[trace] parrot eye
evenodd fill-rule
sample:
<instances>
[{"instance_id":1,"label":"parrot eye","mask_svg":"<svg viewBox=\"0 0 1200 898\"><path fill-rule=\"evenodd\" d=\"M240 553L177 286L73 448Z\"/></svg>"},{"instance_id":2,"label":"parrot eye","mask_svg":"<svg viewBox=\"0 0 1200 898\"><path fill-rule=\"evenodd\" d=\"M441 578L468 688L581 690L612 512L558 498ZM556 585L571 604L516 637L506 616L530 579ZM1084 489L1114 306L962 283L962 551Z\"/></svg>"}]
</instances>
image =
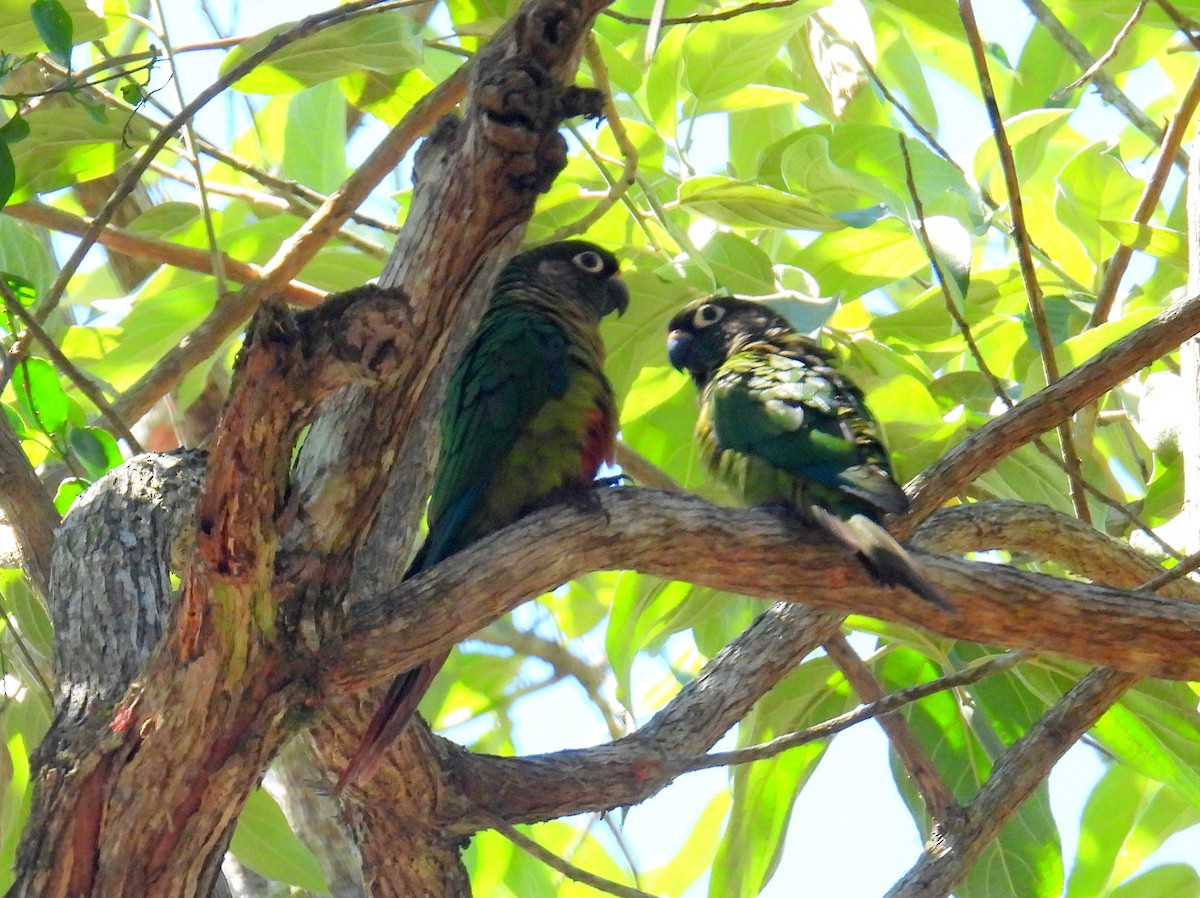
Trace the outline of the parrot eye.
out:
<instances>
[{"instance_id":1,"label":"parrot eye","mask_svg":"<svg viewBox=\"0 0 1200 898\"><path fill-rule=\"evenodd\" d=\"M572 260L576 267L588 274L598 274L602 272L605 266L604 260L598 253L589 250L577 254Z\"/></svg>"},{"instance_id":2,"label":"parrot eye","mask_svg":"<svg viewBox=\"0 0 1200 898\"><path fill-rule=\"evenodd\" d=\"M694 326L698 328L708 327L720 320L725 315L725 309L719 306L712 304L704 304L697 309L694 315L693 322Z\"/></svg>"}]
</instances>

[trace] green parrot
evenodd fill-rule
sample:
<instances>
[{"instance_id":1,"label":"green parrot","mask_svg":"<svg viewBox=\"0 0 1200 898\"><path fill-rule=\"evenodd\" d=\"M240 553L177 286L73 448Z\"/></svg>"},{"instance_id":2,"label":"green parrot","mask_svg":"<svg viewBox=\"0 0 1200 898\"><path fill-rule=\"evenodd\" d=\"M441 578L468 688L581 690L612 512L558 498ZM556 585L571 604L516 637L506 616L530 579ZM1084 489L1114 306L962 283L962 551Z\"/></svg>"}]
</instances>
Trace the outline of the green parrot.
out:
<instances>
[{"instance_id":1,"label":"green parrot","mask_svg":"<svg viewBox=\"0 0 1200 898\"><path fill-rule=\"evenodd\" d=\"M688 372L701 392L696 436L708 468L747 505L783 504L817 525L859 556L869 572L884 585L902 585L946 611L953 610L941 592L920 575L906 551L883 528L883 515L904 513L910 508L907 496L892 476L890 458L860 389L832 367L832 356L810 338L796 332L785 319L762 304L733 297L714 297L689 303L669 323L668 356L675 368Z\"/></svg>"},{"instance_id":2,"label":"green parrot","mask_svg":"<svg viewBox=\"0 0 1200 898\"><path fill-rule=\"evenodd\" d=\"M497 278L487 312L451 379L440 422L441 444L428 511L428 537L404 577L416 575L550 500L555 494L591 488L600 464L611 459L618 422L614 392L602 369L606 353L599 331L600 320L611 312L624 313L630 299L615 256L585 241L564 241L538 247L514 257ZM370 776L415 712L418 704L445 658L433 659L397 678L339 778L336 790Z\"/></svg>"}]
</instances>

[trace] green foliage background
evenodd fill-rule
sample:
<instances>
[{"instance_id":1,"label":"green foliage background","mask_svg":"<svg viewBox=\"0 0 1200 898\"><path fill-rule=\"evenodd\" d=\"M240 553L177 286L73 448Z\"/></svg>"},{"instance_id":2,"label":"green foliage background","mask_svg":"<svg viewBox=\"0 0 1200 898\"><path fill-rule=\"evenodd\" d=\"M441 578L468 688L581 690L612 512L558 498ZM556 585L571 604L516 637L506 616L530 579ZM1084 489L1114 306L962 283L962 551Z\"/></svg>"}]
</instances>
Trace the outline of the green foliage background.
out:
<instances>
[{"instance_id":1,"label":"green foliage background","mask_svg":"<svg viewBox=\"0 0 1200 898\"><path fill-rule=\"evenodd\" d=\"M663 322L687 298L720 289L764 298L836 349L884 424L902 480L912 477L1004 408L946 307L955 306L1008 401L1021 402L1047 383L1010 232L1011 208L957 6L948 0L800 0L749 7L671 0L662 30L649 29L653 0L620 0L617 16L601 15L580 80L610 89L618 116L607 125L572 125L569 165L538 205L527 239L536 243L580 232L622 256L634 302L628 316L606 325L610 375L621 397L624 441L679 484L721 502L690 448L694 391L663 358ZM514 2L441 0L428 20L402 9L368 14L289 46L222 96L227 133L207 134L220 156L199 144L210 209L206 221L182 147L175 143L146 181L152 204L124 228L141 237L207 251L211 233L228 257L260 265L273 257L321 195L335 189L361 155L513 12ZM1081 67L1042 24L1014 54L989 44L988 63L1013 149L1058 366L1065 374L1184 295L1186 272L1185 217L1178 169L1148 222L1133 221L1156 155L1156 141L1073 82ZM39 201L78 218L85 211L75 185L119 170L167 118L169 62L149 49L164 42L127 15L126 0L29 4L2 0L3 111L21 125L0 132L0 188L8 172L10 215L0 216L0 264L16 301L37 310L69 242L29 222L18 204ZM1182 863L1148 868L1144 861L1171 835L1200 821L1200 717L1192 685L1144 681L1091 733L1109 767L1084 809L1080 850L1066 871L1045 784L1024 806L956 892L962 898L1200 896L1200 872ZM752 619L761 602L626 572L592 574L516 614L513 625L564 645L593 665L603 645L606 693L642 721ZM99 257L74 279L46 326L64 355L111 399L129 388L212 311L220 289L214 277L164 263L128 292ZM735 771L698 818L678 821L683 847L667 864L640 872L640 886L660 895L695 894L706 873L710 896L757 895L784 854L806 851L784 841L793 803L826 754L818 743ZM1170 540L1181 503L1180 465L1170 426L1178 363L1172 356L1133 377L1076 420L1075 438L1085 480L1110 501L1086 500L1095 527L1123 538L1136 531L1120 505ZM1079 665L1044 659L909 708L907 717L959 799L970 798L998 758L1084 671ZM49 722L50 628L40 603L17 570L1 570L0 888L4 888L28 802L28 754ZM61 366L35 346L1 393L5 417L35 466L68 465L59 510L123 456L109 426ZM511 709L550 682L499 634L462 647L422 710L480 751L512 753L520 743ZM1196 55L1158 4L1150 4L1102 69L1155 124L1171 118L1196 73ZM745 746L822 721L856 703L842 675L821 655L808 660L754 709L735 736ZM888 689L936 677L996 651L883 622L849 618ZM234 848L248 865L304 888L323 888L309 855L264 794L249 807ZM491 832L477 837L467 855L478 895L587 895ZM962 499L1022 499L1074 514L1064 471L1027 446L975 481ZM306 266L299 279L325 291L347 289L379 274L391 232L357 222ZM529 830L546 847L603 876L631 882L629 861L595 821L556 821ZM1049 9L1094 59L1109 49L1134 7L1118 0L1058 0ZM37 51L97 82L53 97L27 87ZM1107 320L1088 324L1109 260L1123 242L1138 249ZM406 166L362 211L390 225L404 221L410 200ZM184 410L237 350L233 339L186 377L172 401ZM262 44L276 27L224 51L223 72ZM899 769L899 788L923 837L929 821ZM937 284L918 226L917 199L947 288ZM0 320L5 350L23 328L9 307ZM1198 0L1176 0L1179 13L1200 18ZM1015 18L1032 14L1016 0L1001 5Z\"/></svg>"}]
</instances>

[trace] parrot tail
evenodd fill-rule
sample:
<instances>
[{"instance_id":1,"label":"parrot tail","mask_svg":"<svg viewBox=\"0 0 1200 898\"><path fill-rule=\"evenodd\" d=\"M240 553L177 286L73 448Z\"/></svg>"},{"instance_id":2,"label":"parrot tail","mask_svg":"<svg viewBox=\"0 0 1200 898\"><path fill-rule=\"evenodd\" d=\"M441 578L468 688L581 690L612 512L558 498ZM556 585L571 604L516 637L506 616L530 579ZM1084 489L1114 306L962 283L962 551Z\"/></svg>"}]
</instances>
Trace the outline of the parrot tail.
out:
<instances>
[{"instance_id":1,"label":"parrot tail","mask_svg":"<svg viewBox=\"0 0 1200 898\"><path fill-rule=\"evenodd\" d=\"M364 782L374 775L387 752L401 735L416 712L417 707L448 655L431 659L399 676L393 681L385 699L367 727L334 788L334 795L340 795L345 787L353 783Z\"/></svg>"},{"instance_id":2,"label":"parrot tail","mask_svg":"<svg viewBox=\"0 0 1200 898\"><path fill-rule=\"evenodd\" d=\"M856 553L869 573L880 583L887 586L903 586L948 614L957 613L944 594L918 571L910 555L881 525L862 514L855 514L844 520L816 505L809 508L816 523L847 548Z\"/></svg>"}]
</instances>

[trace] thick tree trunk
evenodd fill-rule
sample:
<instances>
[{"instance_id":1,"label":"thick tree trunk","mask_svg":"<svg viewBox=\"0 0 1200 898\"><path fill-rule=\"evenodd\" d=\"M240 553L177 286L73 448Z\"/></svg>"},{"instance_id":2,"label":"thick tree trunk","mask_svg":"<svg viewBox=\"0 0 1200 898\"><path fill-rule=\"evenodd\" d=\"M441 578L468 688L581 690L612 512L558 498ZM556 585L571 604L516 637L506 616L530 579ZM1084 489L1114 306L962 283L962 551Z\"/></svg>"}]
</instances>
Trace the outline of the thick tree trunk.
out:
<instances>
[{"instance_id":1,"label":"thick tree trunk","mask_svg":"<svg viewBox=\"0 0 1200 898\"><path fill-rule=\"evenodd\" d=\"M598 113L599 95L564 86L575 70L583 39L602 4L533 0L478 54L463 119L444 119L420 154L412 210L384 280L400 289L378 298L351 296L298 323L280 308L261 318L241 358L232 397L216 436L199 505L196 547L179 569L185 584L166 636L133 684L108 680L93 690L97 671L67 673L56 720L41 752L32 821L20 854L15 895L207 896L242 802L285 741L307 724L322 701L310 689L324 643L336 637L336 622L355 559L377 514L383 486L429 393L451 335L479 314L489 278L518 243L538 193L547 188L565 161L565 144L557 129L566 116ZM163 569L130 585L123 570L96 567L100 577L79 592L52 588L54 605L104 607L104 597L128 602L144 587L136 606L161 613L169 594ZM292 482L287 475L296 435L330 389L353 381L361 386L340 396L313 428ZM122 653L125 645L113 641L99 651Z\"/></svg>"}]
</instances>

